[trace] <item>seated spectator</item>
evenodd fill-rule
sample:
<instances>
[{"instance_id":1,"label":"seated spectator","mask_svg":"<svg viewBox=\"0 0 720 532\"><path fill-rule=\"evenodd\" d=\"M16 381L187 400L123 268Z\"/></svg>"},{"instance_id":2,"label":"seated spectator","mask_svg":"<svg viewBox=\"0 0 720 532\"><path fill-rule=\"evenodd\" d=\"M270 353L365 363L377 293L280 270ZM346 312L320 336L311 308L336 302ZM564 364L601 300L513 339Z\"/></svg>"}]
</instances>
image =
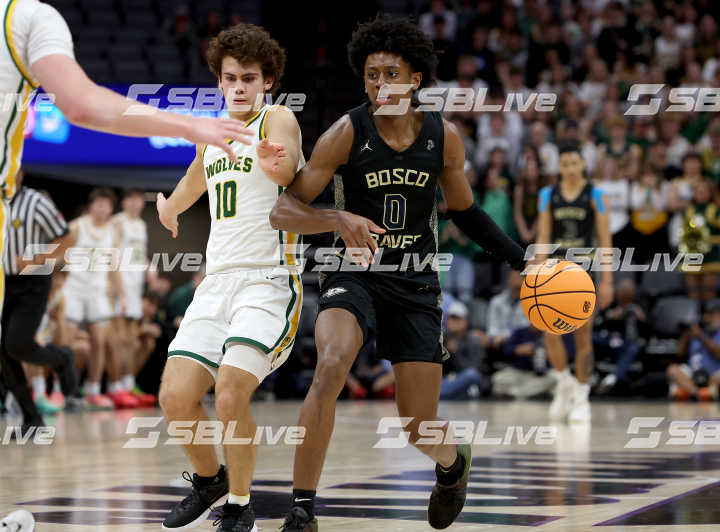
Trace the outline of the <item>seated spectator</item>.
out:
<instances>
[{"instance_id":1,"label":"seated spectator","mask_svg":"<svg viewBox=\"0 0 720 532\"><path fill-rule=\"evenodd\" d=\"M720 301L713 301L708 305L705 315L705 326L703 327L696 323L692 324L686 324L686 330L681 334L678 344L678 356L688 359L686 363L675 363L670 365L666 372L670 387L669 393L672 398L679 400L691 398L702 400L708 400L717 398L720 381Z\"/></svg>"},{"instance_id":2,"label":"seated spectator","mask_svg":"<svg viewBox=\"0 0 720 532\"><path fill-rule=\"evenodd\" d=\"M708 129L706 147L702 149L703 169L705 174L712 179L716 185L720 185L720 121L715 120Z\"/></svg>"},{"instance_id":3,"label":"seated spectator","mask_svg":"<svg viewBox=\"0 0 720 532\"><path fill-rule=\"evenodd\" d=\"M538 152L541 171L542 175L556 175L558 172L558 166L559 156L557 146L548 140L548 133L547 126L540 121L536 121L530 126L529 135L529 141Z\"/></svg>"},{"instance_id":4,"label":"seated spectator","mask_svg":"<svg viewBox=\"0 0 720 532\"><path fill-rule=\"evenodd\" d=\"M692 147L689 141L681 134L681 130L684 120L683 113L671 112L673 113L663 113L660 119L660 139L664 141L667 145L666 159L665 165L674 167L678 172L683 168L685 155L690 151Z\"/></svg>"},{"instance_id":5,"label":"seated spectator","mask_svg":"<svg viewBox=\"0 0 720 532\"><path fill-rule=\"evenodd\" d=\"M639 181L632 183L630 196L631 218L631 224L635 236L633 262L637 264L646 264L651 260L655 253L669 252L669 248L667 227L668 217L668 203L670 184L647 165L641 173Z\"/></svg>"},{"instance_id":6,"label":"seated spectator","mask_svg":"<svg viewBox=\"0 0 720 532\"><path fill-rule=\"evenodd\" d=\"M535 241L537 234L538 204L539 190L541 185L539 169L537 158L533 157L527 157L526 162L513 191L513 203L514 221L521 240L524 245L528 244Z\"/></svg>"},{"instance_id":7,"label":"seated spectator","mask_svg":"<svg viewBox=\"0 0 720 532\"><path fill-rule=\"evenodd\" d=\"M374 360L374 343L370 343L359 354L346 380L346 385L351 399L363 399L367 397L379 399L393 399L395 392L395 379L391 364L387 359Z\"/></svg>"},{"instance_id":8,"label":"seated spectator","mask_svg":"<svg viewBox=\"0 0 720 532\"><path fill-rule=\"evenodd\" d=\"M453 257L450 270L442 273L442 290L450 293L462 301L467 302L471 300L474 294L475 286L475 272L473 258L481 249L471 240L450 220L441 220L439 226L439 253L451 253Z\"/></svg>"},{"instance_id":9,"label":"seated spectator","mask_svg":"<svg viewBox=\"0 0 720 532\"><path fill-rule=\"evenodd\" d=\"M645 310L636 300L636 285L632 279L626 278L618 282L616 289L616 294L613 304L601 313L598 325L593 333L593 344L597 347L602 346L610 350L616 362L615 371L605 376L598 386L597 393L604 394L609 392L619 383L628 384L628 370L641 351L643 338L647 333L647 315Z\"/></svg>"},{"instance_id":10,"label":"seated spectator","mask_svg":"<svg viewBox=\"0 0 720 532\"><path fill-rule=\"evenodd\" d=\"M515 147L511 149L511 143L508 137L508 133L506 130L506 119L503 113L498 112L490 114L490 133L486 136L479 136L474 158L474 162L477 168L485 167L489 161L491 152L496 148L500 148L508 154L508 159L513 160L517 151Z\"/></svg>"},{"instance_id":11,"label":"seated spectator","mask_svg":"<svg viewBox=\"0 0 720 532\"><path fill-rule=\"evenodd\" d=\"M697 185L703 180L701 172L702 166L702 161L699 155L691 152L684 156L682 160L683 174L671 181L671 185L668 200L668 208L672 215L669 226L669 240L672 247L676 250L679 244L680 233L686 208L691 206Z\"/></svg>"},{"instance_id":12,"label":"seated spectator","mask_svg":"<svg viewBox=\"0 0 720 532\"><path fill-rule=\"evenodd\" d=\"M679 240L679 251L696 253L701 251L703 255L703 261L700 271L687 271L685 277L690 298L700 301L708 301L715 298L716 294L717 274L720 270L720 247L718 243L720 239L720 216L717 205L712 201L713 195L713 183L709 180L703 179L695 185L693 203L684 209L683 218ZM700 240L707 240L708 249L698 250L699 245L695 242L698 238L692 235L688 237L682 234L691 225L707 232L706 237L700 237Z\"/></svg>"},{"instance_id":13,"label":"seated spectator","mask_svg":"<svg viewBox=\"0 0 720 532\"><path fill-rule=\"evenodd\" d=\"M517 234L513 218L513 207L509 197L502 185L503 183L499 171L495 168L490 167L487 172L484 183L484 192L481 200L479 204L500 228L513 239L517 239Z\"/></svg>"},{"instance_id":14,"label":"seated spectator","mask_svg":"<svg viewBox=\"0 0 720 532\"><path fill-rule=\"evenodd\" d=\"M520 291L524 278L520 272L513 270L508 273L507 280L507 288L491 299L489 304L487 334L490 349L502 352L504 344L511 336L513 330L525 328L530 324L522 308L520 300Z\"/></svg>"},{"instance_id":15,"label":"seated spectator","mask_svg":"<svg viewBox=\"0 0 720 532\"><path fill-rule=\"evenodd\" d=\"M554 388L556 382L554 378L546 373L546 361L544 343L541 331L529 323L525 326L514 329L502 345L503 357L502 361L506 366L494 373L491 378L492 384L492 392L494 396L508 396L517 399L525 399L548 393Z\"/></svg>"},{"instance_id":16,"label":"seated spectator","mask_svg":"<svg viewBox=\"0 0 720 532\"><path fill-rule=\"evenodd\" d=\"M456 40L457 26L457 16L454 10L448 8L445 4L444 0L431 0L429 10L421 15L418 20L418 25L422 31L426 33L430 38L434 36L434 28L437 24L437 18L443 19L443 31L439 38L452 42Z\"/></svg>"},{"instance_id":17,"label":"seated spectator","mask_svg":"<svg viewBox=\"0 0 720 532\"><path fill-rule=\"evenodd\" d=\"M459 399L476 398L486 393L489 389L489 382L487 372L485 351L480 339L469 333L468 326L468 310L465 304L455 301L449 308L446 324L447 328L444 338L444 346L450 354L449 360L445 363L444 368L448 373L443 378L440 396L441 399Z\"/></svg>"}]
</instances>

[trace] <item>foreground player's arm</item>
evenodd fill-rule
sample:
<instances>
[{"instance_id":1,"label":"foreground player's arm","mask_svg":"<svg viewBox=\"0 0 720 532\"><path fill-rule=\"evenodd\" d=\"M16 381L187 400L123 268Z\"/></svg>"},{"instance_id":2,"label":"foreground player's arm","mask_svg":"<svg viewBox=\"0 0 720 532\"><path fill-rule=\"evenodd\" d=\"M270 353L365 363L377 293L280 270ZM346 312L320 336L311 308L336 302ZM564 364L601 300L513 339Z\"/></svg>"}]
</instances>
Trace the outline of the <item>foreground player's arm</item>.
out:
<instances>
[{"instance_id":1,"label":"foreground player's arm","mask_svg":"<svg viewBox=\"0 0 720 532\"><path fill-rule=\"evenodd\" d=\"M241 122L230 119L203 118L161 111L122 96L93 82L74 59L72 39L68 26L58 11L49 5L19 2L15 8L10 40L27 40L27 57L14 58L24 76L34 84L38 81L47 93L54 96L55 103L71 123L91 129L119 135L145 137L156 136L183 137L197 144L211 144L222 148L234 162L236 156L224 139L231 138L249 145L252 134Z\"/></svg>"},{"instance_id":2,"label":"foreground player's arm","mask_svg":"<svg viewBox=\"0 0 720 532\"><path fill-rule=\"evenodd\" d=\"M373 252L377 249L377 244L371 233L384 233L385 231L368 219L348 212L334 209L316 209L309 205L324 189L332 178L337 168L348 160L354 137L353 127L348 115L345 115L320 137L313 150L310 160L297 174L294 180L279 198L270 215L270 222L273 228L301 234L311 234L328 232L338 230L347 248L367 248Z\"/></svg>"},{"instance_id":3,"label":"foreground player's arm","mask_svg":"<svg viewBox=\"0 0 720 532\"><path fill-rule=\"evenodd\" d=\"M284 106L273 106L267 112L264 127L268 135L257 145L258 161L261 168L268 178L279 185L286 187L294 180L301 154L300 137L300 129L294 113L288 108Z\"/></svg>"},{"instance_id":4,"label":"foreground player's arm","mask_svg":"<svg viewBox=\"0 0 720 532\"><path fill-rule=\"evenodd\" d=\"M471 188L464 173L465 155L465 150L463 142L455 126L443 119L445 133L444 152L445 167L440 176L439 181L445 201L448 207L447 216L461 230L477 244L489 252L505 260L515 269L522 270L524 265L524 249L505 234L489 215L475 204Z\"/></svg>"},{"instance_id":5,"label":"foreground player's arm","mask_svg":"<svg viewBox=\"0 0 720 532\"><path fill-rule=\"evenodd\" d=\"M200 146L196 146L196 155L189 167L185 175L180 181L170 196L167 200L162 193L157 193L157 201L156 205L160 221L164 227L172 233L173 238L176 238L178 233L178 216L191 206L204 194L207 189L204 170L202 163L202 153L204 148Z\"/></svg>"},{"instance_id":6,"label":"foreground player's arm","mask_svg":"<svg viewBox=\"0 0 720 532\"><path fill-rule=\"evenodd\" d=\"M600 189L593 187L592 192L592 203L595 214L595 222L599 248L611 248L612 241L609 223L609 214L606 207L603 193ZM601 281L598 287L598 303L601 309L607 308L612 301L614 291L612 273L609 269L601 271Z\"/></svg>"}]
</instances>

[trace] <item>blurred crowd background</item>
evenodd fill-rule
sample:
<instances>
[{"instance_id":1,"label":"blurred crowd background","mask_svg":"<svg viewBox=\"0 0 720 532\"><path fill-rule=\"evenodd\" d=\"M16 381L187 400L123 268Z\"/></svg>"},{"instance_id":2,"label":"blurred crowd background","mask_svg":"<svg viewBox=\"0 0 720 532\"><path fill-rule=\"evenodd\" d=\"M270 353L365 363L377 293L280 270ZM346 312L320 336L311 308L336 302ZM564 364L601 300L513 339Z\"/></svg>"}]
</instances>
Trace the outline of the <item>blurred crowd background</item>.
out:
<instances>
[{"instance_id":1,"label":"blurred crowd background","mask_svg":"<svg viewBox=\"0 0 720 532\"><path fill-rule=\"evenodd\" d=\"M605 192L614 247L633 248L632 264L650 264L657 253L702 252L705 258L701 272L664 271L662 260L656 272L615 272L616 299L610 308L596 314L594 345L597 364L593 390L596 395L687 398L673 383L680 363L690 368L695 385L704 387L720 376L720 310L716 290L720 261L720 115L716 112L667 112L669 93L673 87L720 88L720 3L712 1L634 0L460 0L456 1L300 2L280 5L269 2L208 0L182 3L163 0L53 0L71 26L78 60L97 81L214 84L203 59L208 41L224 27L242 21L264 25L288 52L288 66L280 91L307 93L306 107L298 113L307 157L318 135L347 110L363 101L362 81L350 74L345 47L356 24L381 12L414 17L441 53L438 86L473 88L487 104L504 103L509 93L554 93L557 97L553 112L526 111L445 113L461 130L467 151L466 174L478 202L509 235L525 246L537 237L538 190L558 181L558 143L573 139L580 144L588 178ZM440 251L454 254L452 271L442 274L445 341L453 356L444 371L443 398L544 397L555 384L548 370L541 334L528 324L518 301L521 279L462 235L451 223L442 221L439 228ZM187 276L159 272L147 277L144 320L151 326L152 353L137 381L147 392L156 392L167 348L203 273ZM311 383L315 357L313 327L318 290L316 275L306 272L304 308L294 354L263 386L258 397L302 398ZM353 398L393 397L392 373L386 362L374 360L372 346L359 356L343 395ZM74 184L69 195L65 184L29 171L26 184L47 190L69 220L79 213L91 186ZM648 104L649 95L632 102L628 97L631 85L639 83L659 84L660 112L650 116L624 115L632 103ZM151 235L149 252L161 252L176 244L159 227L152 204L142 213ZM329 244L328 235L307 239L314 247ZM207 203L200 203L193 216L207 219ZM330 186L317 202L330 205L333 195ZM572 359L572 341L566 344Z\"/></svg>"}]
</instances>

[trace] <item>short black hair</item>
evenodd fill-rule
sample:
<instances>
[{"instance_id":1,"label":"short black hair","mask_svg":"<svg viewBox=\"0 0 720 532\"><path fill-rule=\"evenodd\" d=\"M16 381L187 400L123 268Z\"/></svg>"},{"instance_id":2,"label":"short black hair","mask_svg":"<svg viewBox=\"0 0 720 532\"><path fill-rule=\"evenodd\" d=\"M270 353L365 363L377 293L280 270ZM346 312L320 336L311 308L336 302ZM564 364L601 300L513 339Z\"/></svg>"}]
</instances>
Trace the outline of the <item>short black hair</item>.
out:
<instances>
[{"instance_id":1,"label":"short black hair","mask_svg":"<svg viewBox=\"0 0 720 532\"><path fill-rule=\"evenodd\" d=\"M435 83L438 58L431 39L413 22L405 17L397 19L386 14L379 15L374 19L359 25L348 44L348 57L350 65L357 76L363 77L366 59L371 54L381 52L387 52L399 55L410 64L413 72L420 72L423 76L419 87L425 87Z\"/></svg>"},{"instance_id":2,"label":"short black hair","mask_svg":"<svg viewBox=\"0 0 720 532\"><path fill-rule=\"evenodd\" d=\"M574 141L568 141L561 144L558 149L558 154L561 155L565 153L577 152L580 156L580 147L578 143Z\"/></svg>"}]
</instances>

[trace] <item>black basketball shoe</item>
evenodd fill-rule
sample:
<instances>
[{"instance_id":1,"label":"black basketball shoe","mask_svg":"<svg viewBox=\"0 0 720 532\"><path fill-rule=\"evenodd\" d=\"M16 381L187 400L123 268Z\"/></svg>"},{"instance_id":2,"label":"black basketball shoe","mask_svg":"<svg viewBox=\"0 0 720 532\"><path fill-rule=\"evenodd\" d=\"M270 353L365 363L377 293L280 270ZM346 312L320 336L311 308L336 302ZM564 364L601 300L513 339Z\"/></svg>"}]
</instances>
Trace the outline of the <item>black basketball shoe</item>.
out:
<instances>
[{"instance_id":1,"label":"black basketball shoe","mask_svg":"<svg viewBox=\"0 0 720 532\"><path fill-rule=\"evenodd\" d=\"M183 472L183 478L192 484L192 491L187 497L175 505L163 522L162 529L168 531L176 531L189 530L198 526L208 518L213 505L228 494L229 488L226 468L222 465L212 484L205 486L200 485L197 473L191 477L188 471Z\"/></svg>"},{"instance_id":2,"label":"black basketball shoe","mask_svg":"<svg viewBox=\"0 0 720 532\"><path fill-rule=\"evenodd\" d=\"M452 524L463 509L466 500L467 490L467 483L471 462L471 446L468 444L459 444L457 447L458 454L464 458L464 465L463 474L457 482L451 485L443 485L437 482L432 492L429 503L428 510L428 521L431 526L436 529L442 529L446 528Z\"/></svg>"},{"instance_id":3,"label":"black basketball shoe","mask_svg":"<svg viewBox=\"0 0 720 532\"><path fill-rule=\"evenodd\" d=\"M220 517L214 521L213 526L220 525L216 532L258 532L258 528L255 524L255 518L251 503L244 506L228 503L217 509L220 513Z\"/></svg>"},{"instance_id":4,"label":"black basketball shoe","mask_svg":"<svg viewBox=\"0 0 720 532\"><path fill-rule=\"evenodd\" d=\"M281 531L288 532L318 532L318 522L316 518L311 518L305 509L298 506L296 506L291 508L281 528Z\"/></svg>"}]
</instances>

